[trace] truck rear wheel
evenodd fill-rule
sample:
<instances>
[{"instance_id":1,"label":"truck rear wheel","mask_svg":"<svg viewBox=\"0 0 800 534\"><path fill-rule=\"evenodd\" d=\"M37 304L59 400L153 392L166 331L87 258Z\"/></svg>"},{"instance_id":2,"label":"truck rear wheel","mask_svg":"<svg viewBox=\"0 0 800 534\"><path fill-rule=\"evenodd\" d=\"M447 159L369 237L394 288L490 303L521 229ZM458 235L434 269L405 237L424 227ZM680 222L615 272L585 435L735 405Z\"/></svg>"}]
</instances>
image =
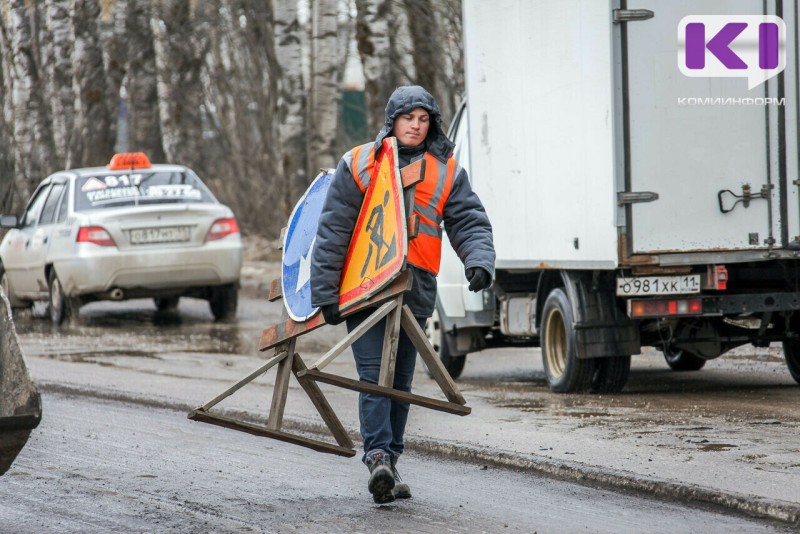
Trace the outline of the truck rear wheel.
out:
<instances>
[{"instance_id":1,"label":"truck rear wheel","mask_svg":"<svg viewBox=\"0 0 800 534\"><path fill-rule=\"evenodd\" d=\"M784 356L788 369L793 379L800 385L800 341L792 340L783 341Z\"/></svg>"},{"instance_id":2,"label":"truck rear wheel","mask_svg":"<svg viewBox=\"0 0 800 534\"><path fill-rule=\"evenodd\" d=\"M687 351L671 347L667 347L662 350L665 360L671 369L677 371L693 371L700 370L706 364L706 360Z\"/></svg>"},{"instance_id":3,"label":"truck rear wheel","mask_svg":"<svg viewBox=\"0 0 800 534\"><path fill-rule=\"evenodd\" d=\"M437 308L435 308L432 315L427 321L425 330L429 341L436 351L443 365L454 380L462 374L465 365L466 355L452 355L449 348L446 335L442 327L439 313ZM432 376L429 369L428 371L429 376Z\"/></svg>"},{"instance_id":4,"label":"truck rear wheel","mask_svg":"<svg viewBox=\"0 0 800 534\"><path fill-rule=\"evenodd\" d=\"M591 390L592 393L616 393L621 391L624 387L629 376L631 360L631 356L620 356L618 357L598 358L595 362L596 368L592 379Z\"/></svg>"},{"instance_id":5,"label":"truck rear wheel","mask_svg":"<svg viewBox=\"0 0 800 534\"><path fill-rule=\"evenodd\" d=\"M549 385L552 391L562 393L590 391L595 369L595 361L591 359L579 359L577 353L577 345L572 308L566 294L562 288L556 288L549 294L543 308L542 333L542 353L544 370Z\"/></svg>"}]
</instances>

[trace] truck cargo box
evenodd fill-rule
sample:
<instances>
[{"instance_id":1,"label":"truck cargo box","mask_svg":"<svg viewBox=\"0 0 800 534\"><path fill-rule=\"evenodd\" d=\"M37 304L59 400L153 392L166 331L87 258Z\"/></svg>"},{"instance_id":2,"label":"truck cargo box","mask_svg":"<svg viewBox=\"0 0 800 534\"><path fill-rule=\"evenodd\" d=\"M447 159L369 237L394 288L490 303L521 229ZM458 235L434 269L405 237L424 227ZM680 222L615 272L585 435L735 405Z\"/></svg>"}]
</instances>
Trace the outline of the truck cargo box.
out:
<instances>
[{"instance_id":1,"label":"truck cargo box","mask_svg":"<svg viewBox=\"0 0 800 534\"><path fill-rule=\"evenodd\" d=\"M484 2L467 0L464 9L466 73L472 180L495 225L499 268L519 268L543 265L567 268L614 268L636 255L648 255L648 261L663 265L697 262L699 254L714 254L716 260L745 261L764 259L769 250L781 255L800 244L800 218L797 177L797 119L796 39L786 40L786 70L751 89L747 77L689 77L680 72L679 29L682 20L689 15L759 15L780 15L790 35L796 34L796 10L782 2L754 0L703 1L515 1ZM734 53L752 44L741 38L729 44ZM709 51L705 61L719 61Z\"/></svg>"},{"instance_id":2,"label":"truck cargo box","mask_svg":"<svg viewBox=\"0 0 800 534\"><path fill-rule=\"evenodd\" d=\"M493 288L479 295L468 293L461 267L452 253L443 254L436 313L428 333L451 372L460 374L466 354L490 347L541 344L544 372L553 391L619 392L628 378L631 357L647 345L660 349L672 370L698 370L708 361L739 345L782 343L789 372L800 383L800 177L798 173L798 7L779 0L560 0L464 0L464 31L467 98L452 126L456 158L465 166L492 222L497 256Z\"/></svg>"}]
</instances>

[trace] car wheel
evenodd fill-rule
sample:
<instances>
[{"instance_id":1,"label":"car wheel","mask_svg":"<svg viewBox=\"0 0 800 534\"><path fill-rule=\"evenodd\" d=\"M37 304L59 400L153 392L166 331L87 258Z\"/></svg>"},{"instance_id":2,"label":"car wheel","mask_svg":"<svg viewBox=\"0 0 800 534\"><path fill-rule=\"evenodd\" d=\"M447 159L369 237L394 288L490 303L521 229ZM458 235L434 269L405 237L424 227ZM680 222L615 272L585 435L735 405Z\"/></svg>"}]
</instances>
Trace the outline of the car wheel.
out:
<instances>
[{"instance_id":1,"label":"car wheel","mask_svg":"<svg viewBox=\"0 0 800 534\"><path fill-rule=\"evenodd\" d=\"M542 352L544 371L549 385L552 391L561 393L590 391L595 369L595 359L579 359L577 353L577 345L572 308L564 291L557 287L548 296L543 309L542 334Z\"/></svg>"},{"instance_id":2,"label":"car wheel","mask_svg":"<svg viewBox=\"0 0 800 534\"><path fill-rule=\"evenodd\" d=\"M666 362L672 370L679 371L696 371L701 369L706 363L707 360L686 351L669 346L662 349L663 354Z\"/></svg>"},{"instance_id":3,"label":"car wheel","mask_svg":"<svg viewBox=\"0 0 800 534\"><path fill-rule=\"evenodd\" d=\"M458 378L462 373L465 365L466 355L452 355L449 348L446 335L442 327L439 313L437 308L435 308L432 315L427 321L425 327L427 338L438 354L441 362L453 379ZM429 376L432 376L429 369L428 371Z\"/></svg>"},{"instance_id":4,"label":"car wheel","mask_svg":"<svg viewBox=\"0 0 800 534\"><path fill-rule=\"evenodd\" d=\"M593 393L616 393L621 391L625 385L628 379L630 371L631 360L631 356L621 356L617 357L599 358L595 361L596 368L592 380L590 391Z\"/></svg>"},{"instance_id":5,"label":"car wheel","mask_svg":"<svg viewBox=\"0 0 800 534\"><path fill-rule=\"evenodd\" d=\"M212 313L217 321L222 321L230 320L235 318L238 304L238 289L235 283L212 288L211 295L209 302Z\"/></svg>"},{"instance_id":6,"label":"car wheel","mask_svg":"<svg viewBox=\"0 0 800 534\"><path fill-rule=\"evenodd\" d=\"M169 311L173 311L177 309L180 301L180 297L169 297L167 298L154 298L154 302L156 307L158 311L162 312Z\"/></svg>"},{"instance_id":7,"label":"car wheel","mask_svg":"<svg viewBox=\"0 0 800 534\"><path fill-rule=\"evenodd\" d=\"M54 269L51 269L48 280L49 280L49 314L52 322L56 325L60 325L72 318L77 316L80 305L80 301L75 298L67 297L64 293L63 288Z\"/></svg>"},{"instance_id":8,"label":"car wheel","mask_svg":"<svg viewBox=\"0 0 800 534\"><path fill-rule=\"evenodd\" d=\"M12 310L30 307L31 304L29 302L21 301L17 299L13 296L11 287L10 287L7 274L2 266L0 266L0 287L2 287L2 290L8 299Z\"/></svg>"}]
</instances>

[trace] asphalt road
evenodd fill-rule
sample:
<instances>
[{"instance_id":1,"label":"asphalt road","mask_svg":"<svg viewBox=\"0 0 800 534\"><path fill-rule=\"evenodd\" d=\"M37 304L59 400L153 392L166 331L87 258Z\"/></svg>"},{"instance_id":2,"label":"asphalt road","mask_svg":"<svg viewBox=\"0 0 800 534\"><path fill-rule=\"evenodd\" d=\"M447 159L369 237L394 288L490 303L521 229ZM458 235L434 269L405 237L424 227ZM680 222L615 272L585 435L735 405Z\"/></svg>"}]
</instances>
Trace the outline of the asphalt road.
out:
<instances>
[{"instance_id":1,"label":"asphalt road","mask_svg":"<svg viewBox=\"0 0 800 534\"><path fill-rule=\"evenodd\" d=\"M413 489L414 498L382 506L374 505L366 489L366 470L356 458L346 459L313 453L303 449L186 420L186 413L90 398L45 394L45 418L10 472L0 480L0 531L17 533L102 532L479 532L612 532L710 532L788 532L786 527L648 499L505 470L414 455L403 459L400 470Z\"/></svg>"},{"instance_id":2,"label":"asphalt road","mask_svg":"<svg viewBox=\"0 0 800 534\"><path fill-rule=\"evenodd\" d=\"M785 368L778 348L744 348L709 363L700 373L672 373L657 352L636 356L627 388L619 395L558 395L548 391L537 349L502 349L470 356L459 384L474 412L466 419L413 407L407 434L408 447L417 454L400 469L415 491L412 509L405 502L378 516L365 488L366 470L355 460L343 460L185 420L185 412L214 396L259 365L267 355L255 350L261 329L280 320L281 302L269 303L252 286L242 291L236 322L215 323L205 302L184 298L177 313L157 313L150 300L92 304L82 309L79 321L58 329L26 312L17 316L17 327L33 378L48 393L61 392L141 402L120 421L102 416L120 408L120 404L45 396L44 422L7 477L0 478L0 533L10 524L27 532L55 531L117 530L116 519L128 530L240 531L236 518L252 521L242 529L321 531L443 531L442 525L458 530L495 532L501 529L544 532L607 531L747 531L782 527L719 515L722 506L798 525L800 392ZM543 473L656 495L672 502L717 503L716 513L685 511L684 523L676 523L682 504L671 505L568 484L559 492L547 493L559 484L531 473ZM263 377L225 402L231 409L259 417L268 409L274 375ZM294 429L311 427L320 420L297 385L291 381L286 419ZM311 362L341 338L343 328L324 328L300 339L297 348ZM354 393L327 386L324 391L348 430L358 429ZM126 424L143 437L155 432L155 445L123 435L106 441L102 436ZM420 364L413 389L424 395L441 395ZM81 527L82 516L70 523L84 501L102 526ZM354 374L352 358L344 354L330 365L331 373ZM158 432L155 413L174 421L175 436ZM527 469L527 474L480 468L481 462ZM436 451L465 462L432 461L419 455ZM243 477L241 497L231 487L236 477ZM142 408L141 401L150 406L183 410L179 413ZM143 455L140 464L128 475L126 465ZM86 404L104 406L100 417L87 409ZM59 451L59 459L46 459L51 447ZM61 511L50 518L42 511L51 507ZM62 428L74 413L87 414ZM117 497L132 509L115 508ZM677 519L659 519L666 509ZM52 488L51 498L36 496ZM214 499L217 485L225 498ZM64 472L58 467L79 462ZM38 451L41 461L28 461ZM93 423L81 431L84 419Z\"/></svg>"}]
</instances>

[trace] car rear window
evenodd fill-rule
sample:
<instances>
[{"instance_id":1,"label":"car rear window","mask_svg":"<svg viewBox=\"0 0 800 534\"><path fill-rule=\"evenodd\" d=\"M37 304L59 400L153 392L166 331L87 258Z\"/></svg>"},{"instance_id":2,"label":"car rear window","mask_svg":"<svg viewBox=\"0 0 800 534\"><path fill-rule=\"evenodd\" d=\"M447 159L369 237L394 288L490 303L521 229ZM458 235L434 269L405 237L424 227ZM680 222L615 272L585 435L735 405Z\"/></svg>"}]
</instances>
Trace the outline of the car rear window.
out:
<instances>
[{"instance_id":1,"label":"car rear window","mask_svg":"<svg viewBox=\"0 0 800 534\"><path fill-rule=\"evenodd\" d=\"M192 171L181 171L179 172L140 172L99 174L95 176L80 177L76 180L75 195L75 210L80 211L112 207L172 203L212 203L217 201L197 176Z\"/></svg>"}]
</instances>

